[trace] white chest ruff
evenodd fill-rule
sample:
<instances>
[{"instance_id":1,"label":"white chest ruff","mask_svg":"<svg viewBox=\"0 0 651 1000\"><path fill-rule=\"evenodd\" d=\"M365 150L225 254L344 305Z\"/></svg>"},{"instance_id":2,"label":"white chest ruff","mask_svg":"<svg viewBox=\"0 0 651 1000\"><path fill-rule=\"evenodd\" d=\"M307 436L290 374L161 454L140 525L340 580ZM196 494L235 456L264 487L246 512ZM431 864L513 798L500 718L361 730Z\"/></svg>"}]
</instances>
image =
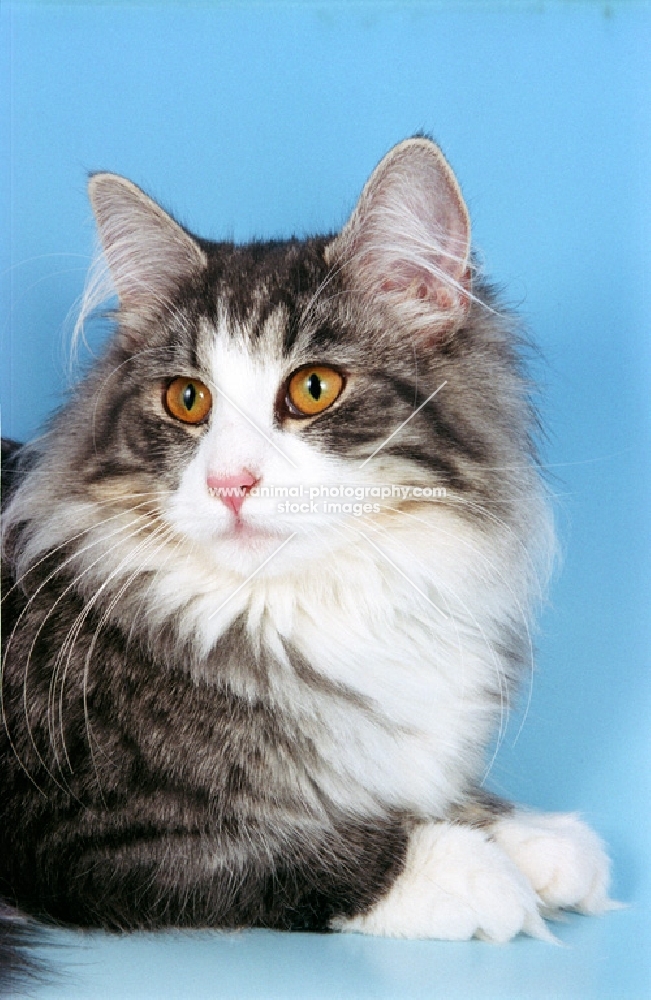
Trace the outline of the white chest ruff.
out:
<instances>
[{"instance_id":1,"label":"white chest ruff","mask_svg":"<svg viewBox=\"0 0 651 1000\"><path fill-rule=\"evenodd\" d=\"M461 647L444 623L406 615L392 621L388 608L384 625L356 620L354 610L347 618L344 613L316 624L305 615L298 616L291 640L317 673L361 697L362 706L343 701L334 712L331 704L323 703L324 728L321 755L348 778L345 787L362 789L385 804L430 816L439 816L481 767L481 755L495 716L495 702L488 692L495 689L495 667L487 650L479 648L466 636Z\"/></svg>"},{"instance_id":2,"label":"white chest ruff","mask_svg":"<svg viewBox=\"0 0 651 1000\"><path fill-rule=\"evenodd\" d=\"M210 609L224 604L223 584L211 596L208 581L200 596L191 600L183 580L173 571L161 578L151 594L159 609L187 596L182 618L184 630L200 638L203 649L218 648L220 635L237 617L244 616L252 644L270 652L273 666L268 697L305 732L324 766L313 776L322 792L346 812L362 813L379 803L436 818L462 793L469 780L481 779L484 749L497 718L508 703L506 669L498 645L500 623L512 613L514 602L504 563L487 586L486 562L475 540L465 561L457 534L424 550L419 538L421 558L415 559L402 540L401 549L363 547L340 550L331 567L258 577L226 603L216 617ZM314 682L298 675L292 664L292 650L308 665ZM242 680L242 695L256 695Z\"/></svg>"}]
</instances>

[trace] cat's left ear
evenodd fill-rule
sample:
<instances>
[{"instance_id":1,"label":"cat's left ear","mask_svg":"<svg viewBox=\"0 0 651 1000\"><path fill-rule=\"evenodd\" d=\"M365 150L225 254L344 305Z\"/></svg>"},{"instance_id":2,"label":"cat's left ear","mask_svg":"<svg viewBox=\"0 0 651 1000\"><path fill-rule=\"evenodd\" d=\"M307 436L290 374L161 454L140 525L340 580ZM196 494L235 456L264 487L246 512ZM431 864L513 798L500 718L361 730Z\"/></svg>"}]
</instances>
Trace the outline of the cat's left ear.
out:
<instances>
[{"instance_id":1,"label":"cat's left ear","mask_svg":"<svg viewBox=\"0 0 651 1000\"><path fill-rule=\"evenodd\" d=\"M371 175L347 224L325 251L328 265L341 267L349 284L372 301L382 301L398 310L405 319L437 337L458 328L466 316L470 303L470 223L468 213L456 178L440 150L432 141L420 137L401 142L386 155Z\"/></svg>"},{"instance_id":2,"label":"cat's left ear","mask_svg":"<svg viewBox=\"0 0 651 1000\"><path fill-rule=\"evenodd\" d=\"M112 280L118 295L123 323L132 328L162 311L173 302L175 294L183 282L190 278L206 265L206 255L192 237L168 214L132 182L115 174L98 173L91 176L89 183L89 196L98 227L100 238Z\"/></svg>"}]
</instances>

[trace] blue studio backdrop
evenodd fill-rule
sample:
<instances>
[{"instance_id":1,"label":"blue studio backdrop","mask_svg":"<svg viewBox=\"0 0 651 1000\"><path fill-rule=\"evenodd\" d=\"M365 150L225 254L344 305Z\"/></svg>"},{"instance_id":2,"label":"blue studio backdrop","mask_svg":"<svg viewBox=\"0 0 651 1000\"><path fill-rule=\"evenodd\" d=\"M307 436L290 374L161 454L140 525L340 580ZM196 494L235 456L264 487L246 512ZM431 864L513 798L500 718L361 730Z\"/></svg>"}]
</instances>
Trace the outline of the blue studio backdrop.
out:
<instances>
[{"instance_id":1,"label":"blue studio backdrop","mask_svg":"<svg viewBox=\"0 0 651 1000\"><path fill-rule=\"evenodd\" d=\"M2 58L0 397L3 435L26 441L61 400L68 380L70 317L94 249L94 230L85 191L87 172L108 169L132 178L200 236L244 239L333 230L343 223L372 167L395 142L423 128L440 142L459 178L471 211L475 246L510 303L518 306L542 352L535 371L544 384L545 460L555 494L563 552L538 640L539 664L525 717L515 712L488 781L497 792L544 810L579 810L609 843L614 863L614 895L631 906L598 919L573 916L555 929L564 948L522 938L501 949L478 941L460 944L261 932L112 936L56 932L50 957L66 974L32 993L37 998L321 998L648 997L651 993L649 922L651 916L649 544L651 337L651 8L643 2L507 2L31 3L3 1L0 10Z\"/></svg>"}]
</instances>

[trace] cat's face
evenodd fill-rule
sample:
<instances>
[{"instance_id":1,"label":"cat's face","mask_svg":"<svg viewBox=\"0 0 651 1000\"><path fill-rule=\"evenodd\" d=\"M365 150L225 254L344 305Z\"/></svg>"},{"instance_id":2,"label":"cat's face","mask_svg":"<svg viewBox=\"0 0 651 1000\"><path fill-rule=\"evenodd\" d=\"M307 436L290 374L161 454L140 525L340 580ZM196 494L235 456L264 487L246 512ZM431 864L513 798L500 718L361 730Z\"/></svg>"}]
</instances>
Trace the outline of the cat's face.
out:
<instances>
[{"instance_id":1,"label":"cat's face","mask_svg":"<svg viewBox=\"0 0 651 1000\"><path fill-rule=\"evenodd\" d=\"M101 494L111 494L121 476L125 496L155 485L164 519L177 533L196 542L210 558L247 573L292 536L291 558L298 560L322 559L337 545L356 545L361 524L390 518L403 500L381 494L381 486L447 487L458 471L443 412L434 400L418 414L413 412L446 381L440 348L469 309L468 218L455 180L437 148L426 140L412 140L394 149L374 172L349 223L338 237L240 246L197 242L132 184L111 175L96 175L91 182L91 196L108 264L120 300L119 331L94 393L95 481Z\"/></svg>"},{"instance_id":2,"label":"cat's face","mask_svg":"<svg viewBox=\"0 0 651 1000\"><path fill-rule=\"evenodd\" d=\"M147 513L151 496L167 539L190 539L208 563L248 575L284 544L287 549L265 571L329 559L337 548L358 546L361 532L399 531L408 515L432 517L442 489L462 515L495 488L489 465L521 454L522 418L513 416L518 391L512 361L470 279L468 216L456 182L436 145L419 138L398 145L376 168L346 226L337 237L236 245L195 240L134 185L113 175L99 174L91 179L90 193L110 274L120 302L117 333L103 362L85 386L92 404L92 430L87 426L80 475L98 501L122 501ZM415 486L430 492L418 498L403 489Z\"/></svg>"}]
</instances>

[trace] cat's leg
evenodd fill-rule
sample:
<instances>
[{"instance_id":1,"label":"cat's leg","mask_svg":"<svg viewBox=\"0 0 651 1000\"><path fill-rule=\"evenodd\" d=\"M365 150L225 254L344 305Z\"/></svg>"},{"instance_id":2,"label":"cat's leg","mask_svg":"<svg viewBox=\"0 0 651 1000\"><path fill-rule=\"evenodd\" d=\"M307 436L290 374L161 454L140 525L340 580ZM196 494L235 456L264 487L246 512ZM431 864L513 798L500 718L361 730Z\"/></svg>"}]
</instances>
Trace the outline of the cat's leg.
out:
<instances>
[{"instance_id":1,"label":"cat's leg","mask_svg":"<svg viewBox=\"0 0 651 1000\"><path fill-rule=\"evenodd\" d=\"M602 842L594 832L574 814L542 814L518 809L496 821L491 828L495 841L526 877L546 907L552 910L572 909L591 914L602 913L616 906L609 899L610 862Z\"/></svg>"},{"instance_id":2,"label":"cat's leg","mask_svg":"<svg viewBox=\"0 0 651 1000\"><path fill-rule=\"evenodd\" d=\"M365 913L349 919L337 919L332 925L334 929L395 937L464 940L477 936L503 943L521 932L547 940L554 940L539 912L540 901L529 880L501 847L491 839L490 831L451 823L431 823L418 826L411 834L404 868L387 894Z\"/></svg>"}]
</instances>

